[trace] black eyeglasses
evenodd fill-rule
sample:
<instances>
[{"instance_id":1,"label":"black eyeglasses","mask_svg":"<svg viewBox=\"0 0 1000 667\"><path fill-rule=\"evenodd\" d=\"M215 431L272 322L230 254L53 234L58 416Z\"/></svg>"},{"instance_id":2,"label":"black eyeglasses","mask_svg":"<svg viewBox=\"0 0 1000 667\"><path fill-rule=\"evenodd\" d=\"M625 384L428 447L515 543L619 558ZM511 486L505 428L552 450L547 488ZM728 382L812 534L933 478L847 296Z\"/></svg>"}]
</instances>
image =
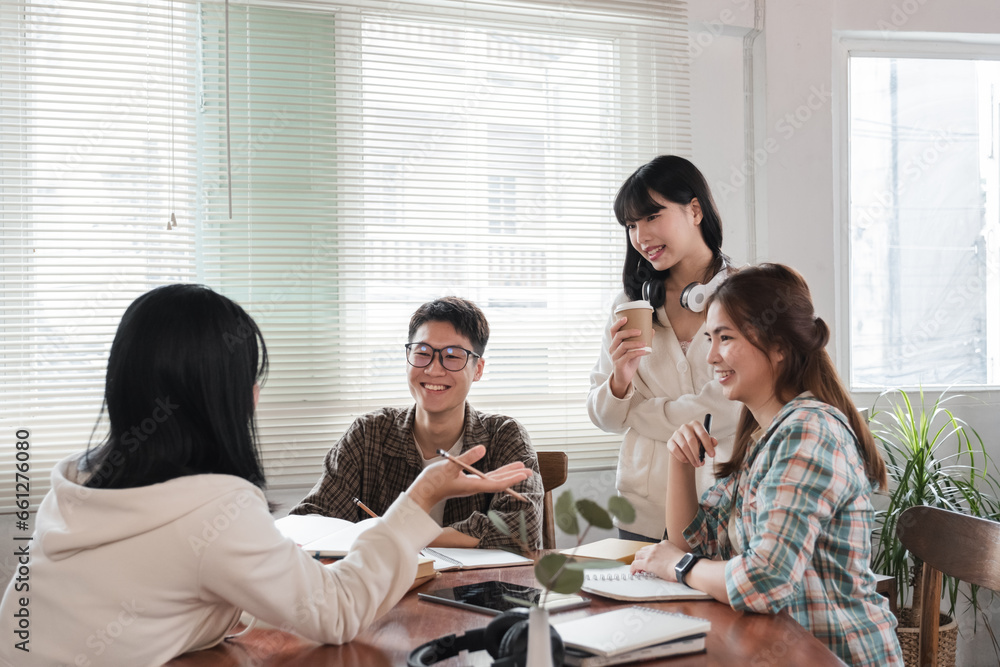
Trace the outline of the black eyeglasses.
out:
<instances>
[{"instance_id":1,"label":"black eyeglasses","mask_svg":"<svg viewBox=\"0 0 1000 667\"><path fill-rule=\"evenodd\" d=\"M407 362L411 365L418 368L423 368L432 364L435 353L439 355L442 367L449 371L462 371L471 357L479 358L482 356L464 348L455 346L437 349L423 343L409 343L405 345Z\"/></svg>"}]
</instances>

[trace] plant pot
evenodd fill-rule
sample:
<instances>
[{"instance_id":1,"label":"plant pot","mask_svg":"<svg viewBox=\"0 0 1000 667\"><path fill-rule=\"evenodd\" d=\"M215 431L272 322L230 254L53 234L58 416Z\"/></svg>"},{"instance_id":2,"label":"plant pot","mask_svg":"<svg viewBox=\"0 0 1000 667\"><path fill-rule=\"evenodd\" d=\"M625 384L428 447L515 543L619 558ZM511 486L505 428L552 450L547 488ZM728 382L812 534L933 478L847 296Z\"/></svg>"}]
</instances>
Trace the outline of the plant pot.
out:
<instances>
[{"instance_id":1,"label":"plant pot","mask_svg":"<svg viewBox=\"0 0 1000 667\"><path fill-rule=\"evenodd\" d=\"M528 640L526 662L526 667L553 667L551 637L548 609L536 606L532 606L529 611L528 630Z\"/></svg>"},{"instance_id":2,"label":"plant pot","mask_svg":"<svg viewBox=\"0 0 1000 667\"><path fill-rule=\"evenodd\" d=\"M896 630L901 647L906 667L919 667L919 650L920 640L914 612L912 608L904 608L899 610L898 619L899 623ZM940 614L937 659L938 667L955 667L956 659L958 628L957 622L945 614Z\"/></svg>"}]
</instances>

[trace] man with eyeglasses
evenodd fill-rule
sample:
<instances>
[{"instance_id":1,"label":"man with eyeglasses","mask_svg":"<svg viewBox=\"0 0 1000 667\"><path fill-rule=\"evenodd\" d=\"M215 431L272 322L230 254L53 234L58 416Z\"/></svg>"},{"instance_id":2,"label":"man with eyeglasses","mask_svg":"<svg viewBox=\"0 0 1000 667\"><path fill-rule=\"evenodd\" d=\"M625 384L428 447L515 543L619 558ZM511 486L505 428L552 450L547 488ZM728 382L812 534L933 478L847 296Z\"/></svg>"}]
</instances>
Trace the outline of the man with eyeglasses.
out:
<instances>
[{"instance_id":1,"label":"man with eyeglasses","mask_svg":"<svg viewBox=\"0 0 1000 667\"><path fill-rule=\"evenodd\" d=\"M291 513L324 515L359 521L369 516L354 502L356 498L380 516L428 465L440 459L437 449L456 455L482 443L488 452L475 466L484 472L518 461L535 471L533 476L513 487L529 501L524 503L505 493L451 499L434 508L431 514L446 530L431 546L499 548L519 548L515 540L499 531L486 514L491 510L499 514L515 536L519 531L521 511L525 516L529 548L541 548L542 486L536 456L524 427L508 416L480 413L466 401L471 385L482 377L489 326L481 310L470 301L456 297L445 297L422 305L411 317L405 353L409 388L416 404L407 409L386 407L357 418L326 456L324 473L318 483Z\"/></svg>"}]
</instances>

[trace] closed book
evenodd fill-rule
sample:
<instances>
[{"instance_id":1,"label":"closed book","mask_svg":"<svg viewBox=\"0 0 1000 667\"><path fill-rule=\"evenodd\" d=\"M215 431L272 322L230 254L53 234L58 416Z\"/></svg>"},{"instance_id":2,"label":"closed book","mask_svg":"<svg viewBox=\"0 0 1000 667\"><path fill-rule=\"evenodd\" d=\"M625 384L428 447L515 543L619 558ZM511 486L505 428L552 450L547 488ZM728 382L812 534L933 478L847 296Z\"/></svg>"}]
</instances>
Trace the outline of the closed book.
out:
<instances>
[{"instance_id":1,"label":"closed book","mask_svg":"<svg viewBox=\"0 0 1000 667\"><path fill-rule=\"evenodd\" d=\"M676 582L669 582L649 573L631 574L629 565L618 568L604 569L588 569L584 571L584 582L582 591L622 601L642 602L696 599L712 599L710 595Z\"/></svg>"},{"instance_id":2,"label":"closed book","mask_svg":"<svg viewBox=\"0 0 1000 667\"><path fill-rule=\"evenodd\" d=\"M660 658L701 652L705 651L706 641L706 635L697 635L659 644L609 657L600 656L576 649L565 649L564 664L570 667L608 667L615 665L632 663Z\"/></svg>"},{"instance_id":3,"label":"closed book","mask_svg":"<svg viewBox=\"0 0 1000 667\"><path fill-rule=\"evenodd\" d=\"M615 538L609 538L563 550L560 552L565 555L583 559L599 559L617 561L627 564L631 564L637 551L642 548L651 544L648 542Z\"/></svg>"},{"instance_id":4,"label":"closed book","mask_svg":"<svg viewBox=\"0 0 1000 667\"><path fill-rule=\"evenodd\" d=\"M553 620L553 624L559 633L566 647L597 656L609 658L672 641L707 634L712 624L706 619L640 606L630 606L606 612L564 621Z\"/></svg>"},{"instance_id":5,"label":"closed book","mask_svg":"<svg viewBox=\"0 0 1000 667\"><path fill-rule=\"evenodd\" d=\"M523 565L529 565L533 563L531 559L511 552L494 549L426 547L422 551L422 555L433 558L435 569L440 571L451 570L490 568Z\"/></svg>"},{"instance_id":6,"label":"closed book","mask_svg":"<svg viewBox=\"0 0 1000 667\"><path fill-rule=\"evenodd\" d=\"M410 586L409 591L439 576L439 574L434 567L434 559L420 555L417 561L417 571L415 577L414 583Z\"/></svg>"}]
</instances>

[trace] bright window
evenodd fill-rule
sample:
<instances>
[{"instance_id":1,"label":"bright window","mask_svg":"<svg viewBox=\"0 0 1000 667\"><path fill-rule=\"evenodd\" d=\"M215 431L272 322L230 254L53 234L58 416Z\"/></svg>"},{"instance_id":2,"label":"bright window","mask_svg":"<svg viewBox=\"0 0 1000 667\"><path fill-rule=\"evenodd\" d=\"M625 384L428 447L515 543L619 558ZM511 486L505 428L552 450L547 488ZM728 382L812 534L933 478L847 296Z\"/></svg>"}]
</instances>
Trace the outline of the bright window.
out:
<instances>
[{"instance_id":1,"label":"bright window","mask_svg":"<svg viewBox=\"0 0 1000 667\"><path fill-rule=\"evenodd\" d=\"M875 57L850 58L850 181L851 377L854 388L929 385L983 386L1000 384L1000 186L1000 152L998 116L1000 101L1000 62L981 60Z\"/></svg>"},{"instance_id":2,"label":"bright window","mask_svg":"<svg viewBox=\"0 0 1000 667\"><path fill-rule=\"evenodd\" d=\"M225 6L217 2L44 2L40 0L0 4L3 52L0 56L0 204L4 291L0 297L0 433L31 430L35 507L54 461L87 445L101 404L107 352L121 313L136 296L159 284L188 281L205 283L239 301L261 324L273 362L258 410L266 467L272 486L309 485L318 477L322 457L355 417L378 406L410 404L402 346L410 313L422 302L451 293L473 299L484 309L492 327L485 377L469 395L476 408L513 415L526 426L537 447L570 450L577 469L613 464L620 439L591 426L584 403L610 301L618 290L624 236L610 212L614 193L627 173L660 152L690 152L684 2L398 2L315 2L230 4L227 34ZM0 458L0 497L12 498L12 455Z\"/></svg>"}]
</instances>

